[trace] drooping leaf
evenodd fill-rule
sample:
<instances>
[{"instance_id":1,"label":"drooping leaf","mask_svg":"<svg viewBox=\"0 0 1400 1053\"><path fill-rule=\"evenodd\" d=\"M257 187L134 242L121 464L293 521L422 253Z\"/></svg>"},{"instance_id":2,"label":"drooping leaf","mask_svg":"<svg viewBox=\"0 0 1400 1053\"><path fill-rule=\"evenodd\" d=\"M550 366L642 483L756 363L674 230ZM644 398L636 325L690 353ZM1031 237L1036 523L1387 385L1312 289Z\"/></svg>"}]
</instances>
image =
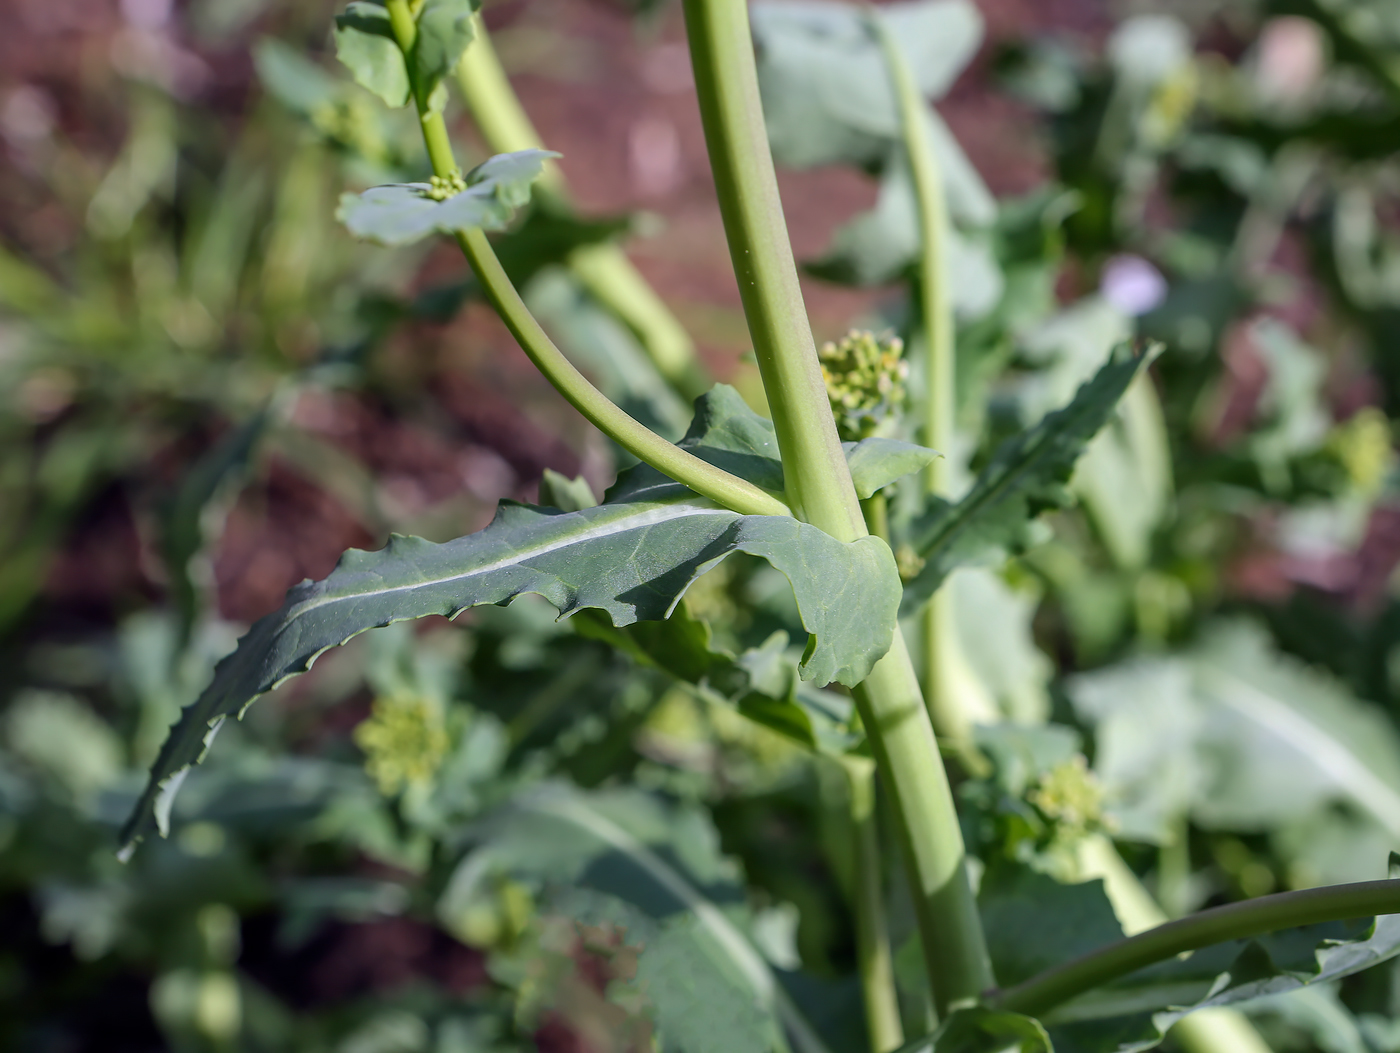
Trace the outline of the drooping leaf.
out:
<instances>
[{"instance_id":1,"label":"drooping leaf","mask_svg":"<svg viewBox=\"0 0 1400 1053\"><path fill-rule=\"evenodd\" d=\"M863 500L873 496L876 492L903 477L921 470L942 455L937 451L911 443L884 437L872 437L856 443L843 443L853 482L858 495Z\"/></svg>"},{"instance_id":2,"label":"drooping leaf","mask_svg":"<svg viewBox=\"0 0 1400 1053\"><path fill-rule=\"evenodd\" d=\"M896 624L899 579L887 544L872 536L844 545L816 528L787 517L742 515L717 507L646 466L625 473L603 505L566 513L503 501L493 522L485 530L441 545L396 535L381 552L349 551L327 579L294 586L280 610L260 619L216 670L212 684L183 714L160 753L137 809L123 833L124 844L167 824L169 805L183 773L200 760L222 721L292 676L305 671L320 654L369 629L433 614L452 617L471 606L508 603L523 592L540 593L564 615L583 608L600 608L617 626L667 616L691 581L733 551L764 557L789 580L810 639L799 674L818 683L859 683L889 647ZM729 387L700 398L687 449L716 463L747 457L764 424Z\"/></svg>"},{"instance_id":3,"label":"drooping leaf","mask_svg":"<svg viewBox=\"0 0 1400 1053\"><path fill-rule=\"evenodd\" d=\"M410 81L406 61L394 38L387 11L381 4L360 0L354 0L345 11L336 17L334 34L338 59L350 70L357 83L381 98L388 105L396 108L406 105L410 97Z\"/></svg>"},{"instance_id":4,"label":"drooping leaf","mask_svg":"<svg viewBox=\"0 0 1400 1053\"><path fill-rule=\"evenodd\" d=\"M903 607L906 614L917 609L938 587L949 572L957 566L986 560L991 554L1022 549L1028 541L1028 525L1039 512L1069 503L1067 485L1081 452L1107 420L1135 377L1155 356L1157 350L1136 348L1121 344L1094 377L1083 385L1068 405L1046 416L1034 427L1004 442L967 492L957 503L939 500L910 528L910 544L926 563L906 588Z\"/></svg>"},{"instance_id":5,"label":"drooping leaf","mask_svg":"<svg viewBox=\"0 0 1400 1053\"><path fill-rule=\"evenodd\" d=\"M417 16L417 33L411 57L415 81L423 99L427 101L432 112L441 112L445 101L445 92L439 90L445 79L455 68L473 37L472 16L478 5L470 0L426 0Z\"/></svg>"},{"instance_id":6,"label":"drooping leaf","mask_svg":"<svg viewBox=\"0 0 1400 1053\"><path fill-rule=\"evenodd\" d=\"M1018 1014L979 1007L956 1009L933 1034L902 1046L897 1053L1054 1053L1050 1038L1039 1022L1032 1018Z\"/></svg>"},{"instance_id":7,"label":"drooping leaf","mask_svg":"<svg viewBox=\"0 0 1400 1053\"><path fill-rule=\"evenodd\" d=\"M392 184L371 188L360 194L342 194L337 216L353 234L389 245L407 245L432 233L449 233L474 228L497 230L505 226L519 207L528 202L531 184L542 173L544 161L561 155L550 151L532 149L493 157L466 175L466 189L441 201L429 196L429 183Z\"/></svg>"},{"instance_id":8,"label":"drooping leaf","mask_svg":"<svg viewBox=\"0 0 1400 1053\"><path fill-rule=\"evenodd\" d=\"M715 1053L750 1051L760 1053L785 1047L784 1032L797 1053L823 1053L827 1046L787 995L774 972L732 918L743 913L744 891L731 864L717 853L717 836L698 812L672 810L636 790L587 795L563 786L551 785L523 795L466 831L468 852L452 876L437 908L449 929L494 877L506 876L533 886L545 906L591 925L607 923L621 928L625 944L638 949L636 986L649 1004L665 1049Z\"/></svg>"}]
</instances>

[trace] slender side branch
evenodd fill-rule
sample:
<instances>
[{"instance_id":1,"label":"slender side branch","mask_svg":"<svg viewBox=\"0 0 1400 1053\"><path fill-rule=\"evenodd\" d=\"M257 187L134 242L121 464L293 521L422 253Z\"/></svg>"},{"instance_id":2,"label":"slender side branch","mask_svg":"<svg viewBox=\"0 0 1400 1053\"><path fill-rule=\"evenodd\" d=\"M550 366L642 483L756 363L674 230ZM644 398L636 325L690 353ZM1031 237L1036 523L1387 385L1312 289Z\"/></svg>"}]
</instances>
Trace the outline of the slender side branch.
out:
<instances>
[{"instance_id":1,"label":"slender side branch","mask_svg":"<svg viewBox=\"0 0 1400 1053\"><path fill-rule=\"evenodd\" d=\"M989 998L996 1007L1037 1016L1089 990L1181 953L1224 942L1256 936L1282 929L1381 914L1400 913L1400 879L1345 884L1271 895L1207 910L1157 927L1058 966Z\"/></svg>"},{"instance_id":2,"label":"slender side branch","mask_svg":"<svg viewBox=\"0 0 1400 1053\"><path fill-rule=\"evenodd\" d=\"M698 362L690 336L616 243L611 242L579 247L568 255L568 267L592 295L632 329L658 370L683 395L692 399L707 390L710 384ZM493 153L505 153L543 147L538 134L511 87L479 14L474 16L474 38L457 66L457 81L472 116ZM538 191L562 204L568 204L568 188L556 165L548 165Z\"/></svg>"},{"instance_id":3,"label":"slender side branch","mask_svg":"<svg viewBox=\"0 0 1400 1053\"><path fill-rule=\"evenodd\" d=\"M905 1043L897 996L884 903L881 858L875 806L875 770L869 758L850 756L839 759L847 780L850 814L854 837L853 869L850 894L855 920L858 968L863 997L871 1053L889 1053Z\"/></svg>"},{"instance_id":4,"label":"slender side branch","mask_svg":"<svg viewBox=\"0 0 1400 1053\"><path fill-rule=\"evenodd\" d=\"M585 418L639 459L717 503L745 515L791 515L789 508L777 497L751 483L699 459L657 435L615 405L582 375L552 342L529 311L502 268L483 230L458 231L457 240L492 303L535 366ZM446 177L459 172L441 113L432 112L414 87L425 142L435 175ZM411 54L417 30L406 0L386 0L395 39L405 56Z\"/></svg>"}]
</instances>

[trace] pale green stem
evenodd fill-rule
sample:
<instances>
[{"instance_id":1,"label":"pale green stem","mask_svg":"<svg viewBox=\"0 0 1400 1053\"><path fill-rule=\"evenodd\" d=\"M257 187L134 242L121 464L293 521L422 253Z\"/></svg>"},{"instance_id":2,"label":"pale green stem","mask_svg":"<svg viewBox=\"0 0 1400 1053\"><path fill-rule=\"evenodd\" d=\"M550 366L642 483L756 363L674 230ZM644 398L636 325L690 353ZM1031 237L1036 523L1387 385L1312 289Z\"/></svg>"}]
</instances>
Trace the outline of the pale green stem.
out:
<instances>
[{"instance_id":1,"label":"pale green stem","mask_svg":"<svg viewBox=\"0 0 1400 1053\"><path fill-rule=\"evenodd\" d=\"M633 331L660 373L683 395L692 399L707 390L710 384L697 360L694 345L679 322L618 246L610 242L578 247L570 253L566 264L588 291ZM475 35L457 67L457 80L469 110L493 154L543 148L540 137L513 90L479 14L473 20ZM557 165L548 165L538 190L566 205L569 191Z\"/></svg>"},{"instance_id":2,"label":"pale green stem","mask_svg":"<svg viewBox=\"0 0 1400 1053\"><path fill-rule=\"evenodd\" d=\"M789 509L779 498L753 484L705 462L656 435L610 401L578 371L556 347L531 314L501 266L483 230L473 229L457 233L457 240L490 301L524 351L546 378L584 417L637 458L719 504L746 515L790 515ZM446 177L458 171L442 115L430 111L420 100L419 113L434 175ZM417 32L406 0L386 0L395 39L406 56L410 53Z\"/></svg>"},{"instance_id":3,"label":"pale green stem","mask_svg":"<svg viewBox=\"0 0 1400 1053\"><path fill-rule=\"evenodd\" d=\"M1210 909L1158 926L1041 973L992 997L990 1002L997 1007L1037 1016L1094 988L1180 954L1229 941L1244 939L1284 929L1382 914L1400 913L1400 880L1383 880L1345 884L1276 894Z\"/></svg>"},{"instance_id":4,"label":"pale green stem","mask_svg":"<svg viewBox=\"0 0 1400 1053\"><path fill-rule=\"evenodd\" d=\"M868 23L881 44L900 113L902 135L916 202L921 246L917 290L925 332L925 391L922 403L924 444L943 453L924 471L925 492L946 497L955 443L955 331L946 264L947 228L946 201L937 154L929 132L925 104L897 40L877 12L870 13ZM933 596L921 614L924 650L923 693L935 728L941 739L953 745L966 766L974 772L986 767L972 743L972 728L967 709L958 699L958 644L951 595L945 587Z\"/></svg>"},{"instance_id":5,"label":"pale green stem","mask_svg":"<svg viewBox=\"0 0 1400 1053\"><path fill-rule=\"evenodd\" d=\"M796 515L842 541L852 541L868 533L837 435L805 309L785 224L762 113L747 7L744 0L685 0L684 9L701 115L726 234L783 461L788 500ZM973 1000L993 983L985 942L967 874L964 847L948 781L902 634L897 629L890 650L853 693L900 828L935 1005L941 1009Z\"/></svg>"},{"instance_id":6,"label":"pale green stem","mask_svg":"<svg viewBox=\"0 0 1400 1053\"><path fill-rule=\"evenodd\" d=\"M1165 923L1170 919L1122 859L1111 841L1106 836L1096 835L1085 839L1079 847L1078 858L1081 880L1102 879L1106 893L1126 934L1132 936ZM1273 1053L1270 1048L1244 1014L1230 1008L1210 1008L1195 1012L1175 1023L1170 1030L1171 1038L1187 1053Z\"/></svg>"},{"instance_id":7,"label":"pale green stem","mask_svg":"<svg viewBox=\"0 0 1400 1053\"><path fill-rule=\"evenodd\" d=\"M883 491L878 491L869 498L861 501L861 507L869 532L883 540L888 544L891 538L889 526L888 501Z\"/></svg>"},{"instance_id":8,"label":"pale green stem","mask_svg":"<svg viewBox=\"0 0 1400 1053\"><path fill-rule=\"evenodd\" d=\"M888 929L885 915L879 841L875 807L875 767L867 757L847 756L839 759L846 776L855 848L851 895L856 930L858 971L863 995L871 1053L888 1053L904 1044L904 1036L895 984Z\"/></svg>"}]
</instances>

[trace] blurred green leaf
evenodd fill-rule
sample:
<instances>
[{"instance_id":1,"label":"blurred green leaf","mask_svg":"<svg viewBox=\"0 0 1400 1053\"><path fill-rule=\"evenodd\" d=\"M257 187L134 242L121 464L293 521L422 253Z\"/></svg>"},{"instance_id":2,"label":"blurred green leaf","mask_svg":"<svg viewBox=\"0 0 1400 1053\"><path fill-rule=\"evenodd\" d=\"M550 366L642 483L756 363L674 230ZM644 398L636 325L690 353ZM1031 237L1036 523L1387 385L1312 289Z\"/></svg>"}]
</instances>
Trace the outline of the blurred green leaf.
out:
<instances>
[{"instance_id":1,"label":"blurred green leaf","mask_svg":"<svg viewBox=\"0 0 1400 1053\"><path fill-rule=\"evenodd\" d=\"M387 10L381 4L364 0L354 0L335 20L335 38L337 57L351 72L358 83L379 97L390 107L402 107L409 101L411 86L406 61L394 38Z\"/></svg>"},{"instance_id":2,"label":"blurred green leaf","mask_svg":"<svg viewBox=\"0 0 1400 1053\"><path fill-rule=\"evenodd\" d=\"M977 1007L956 1009L932 1035L900 1047L898 1053L1054 1053L1049 1036L1037 1021L1023 1015Z\"/></svg>"}]
</instances>

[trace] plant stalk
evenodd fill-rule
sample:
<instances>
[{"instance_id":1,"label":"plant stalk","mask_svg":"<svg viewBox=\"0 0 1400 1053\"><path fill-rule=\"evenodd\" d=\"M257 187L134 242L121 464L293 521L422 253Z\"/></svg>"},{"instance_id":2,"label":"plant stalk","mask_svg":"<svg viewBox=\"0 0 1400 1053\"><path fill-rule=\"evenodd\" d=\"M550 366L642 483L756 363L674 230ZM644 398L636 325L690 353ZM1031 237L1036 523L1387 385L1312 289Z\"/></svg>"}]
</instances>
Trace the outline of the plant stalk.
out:
<instances>
[{"instance_id":1,"label":"plant stalk","mask_svg":"<svg viewBox=\"0 0 1400 1053\"><path fill-rule=\"evenodd\" d=\"M875 767L867 757L847 756L839 759L847 780L850 814L854 837L854 862L851 886L851 899L855 918L858 972L862 990L871 1053L889 1053L904 1044L904 1035L897 996L884 903L880 848L875 805Z\"/></svg>"},{"instance_id":2,"label":"plant stalk","mask_svg":"<svg viewBox=\"0 0 1400 1053\"><path fill-rule=\"evenodd\" d=\"M618 245L608 242L577 247L568 255L567 267L594 297L632 330L660 373L684 397L694 399L711 386L688 334ZM544 148L539 135L514 92L479 13L473 16L474 37L456 68L457 81L468 108L493 154ZM549 164L537 190L561 207L569 207L569 190L557 165Z\"/></svg>"},{"instance_id":3,"label":"plant stalk","mask_svg":"<svg viewBox=\"0 0 1400 1053\"><path fill-rule=\"evenodd\" d=\"M955 330L946 263L947 229L946 201L938 158L928 128L924 102L898 41L877 12L870 12L868 24L881 45L899 109L902 135L917 207L920 242L917 295L925 333L925 389L922 401L924 444L943 453L924 470L925 493L945 496L949 487L953 453L956 443ZM952 745L971 771L985 767L972 744L972 727L967 708L957 700L957 642L951 594L944 587L931 598L921 614L924 660L922 691L938 737Z\"/></svg>"},{"instance_id":4,"label":"plant stalk","mask_svg":"<svg viewBox=\"0 0 1400 1053\"><path fill-rule=\"evenodd\" d=\"M457 241L491 302L530 360L583 416L634 456L720 505L745 515L791 515L789 509L779 498L753 484L697 458L651 431L607 399L556 347L527 308L502 268L484 232L478 228L457 232ZM442 114L430 111L415 84L414 94L434 175L446 177L460 171L454 157ZM406 0L386 0L396 41L406 57L411 53L417 30Z\"/></svg>"},{"instance_id":5,"label":"plant stalk","mask_svg":"<svg viewBox=\"0 0 1400 1053\"><path fill-rule=\"evenodd\" d=\"M1095 835L1085 839L1079 848L1078 858L1081 880L1102 879L1106 893L1126 934L1132 936L1167 922L1169 917L1148 892L1105 835ZM1246 1016L1237 1010L1220 1007L1199 1010L1177 1021L1170 1029L1171 1039L1187 1053L1274 1053Z\"/></svg>"},{"instance_id":6,"label":"plant stalk","mask_svg":"<svg viewBox=\"0 0 1400 1053\"><path fill-rule=\"evenodd\" d=\"M837 435L797 277L763 119L747 7L744 0L685 0L684 10L701 115L729 246L783 461L788 500L796 516L847 543L868 533ZM966 869L965 850L948 781L902 634L897 629L889 652L853 692L883 781L897 813L935 1005L941 1010L974 1000L993 983L985 941Z\"/></svg>"},{"instance_id":7,"label":"plant stalk","mask_svg":"<svg viewBox=\"0 0 1400 1053\"><path fill-rule=\"evenodd\" d=\"M1206 910L1153 928L1043 972L988 999L998 1008L1037 1016L1096 987L1182 953L1229 941L1248 938L1283 929L1382 914L1400 913L1400 879L1352 883L1277 894Z\"/></svg>"}]
</instances>

